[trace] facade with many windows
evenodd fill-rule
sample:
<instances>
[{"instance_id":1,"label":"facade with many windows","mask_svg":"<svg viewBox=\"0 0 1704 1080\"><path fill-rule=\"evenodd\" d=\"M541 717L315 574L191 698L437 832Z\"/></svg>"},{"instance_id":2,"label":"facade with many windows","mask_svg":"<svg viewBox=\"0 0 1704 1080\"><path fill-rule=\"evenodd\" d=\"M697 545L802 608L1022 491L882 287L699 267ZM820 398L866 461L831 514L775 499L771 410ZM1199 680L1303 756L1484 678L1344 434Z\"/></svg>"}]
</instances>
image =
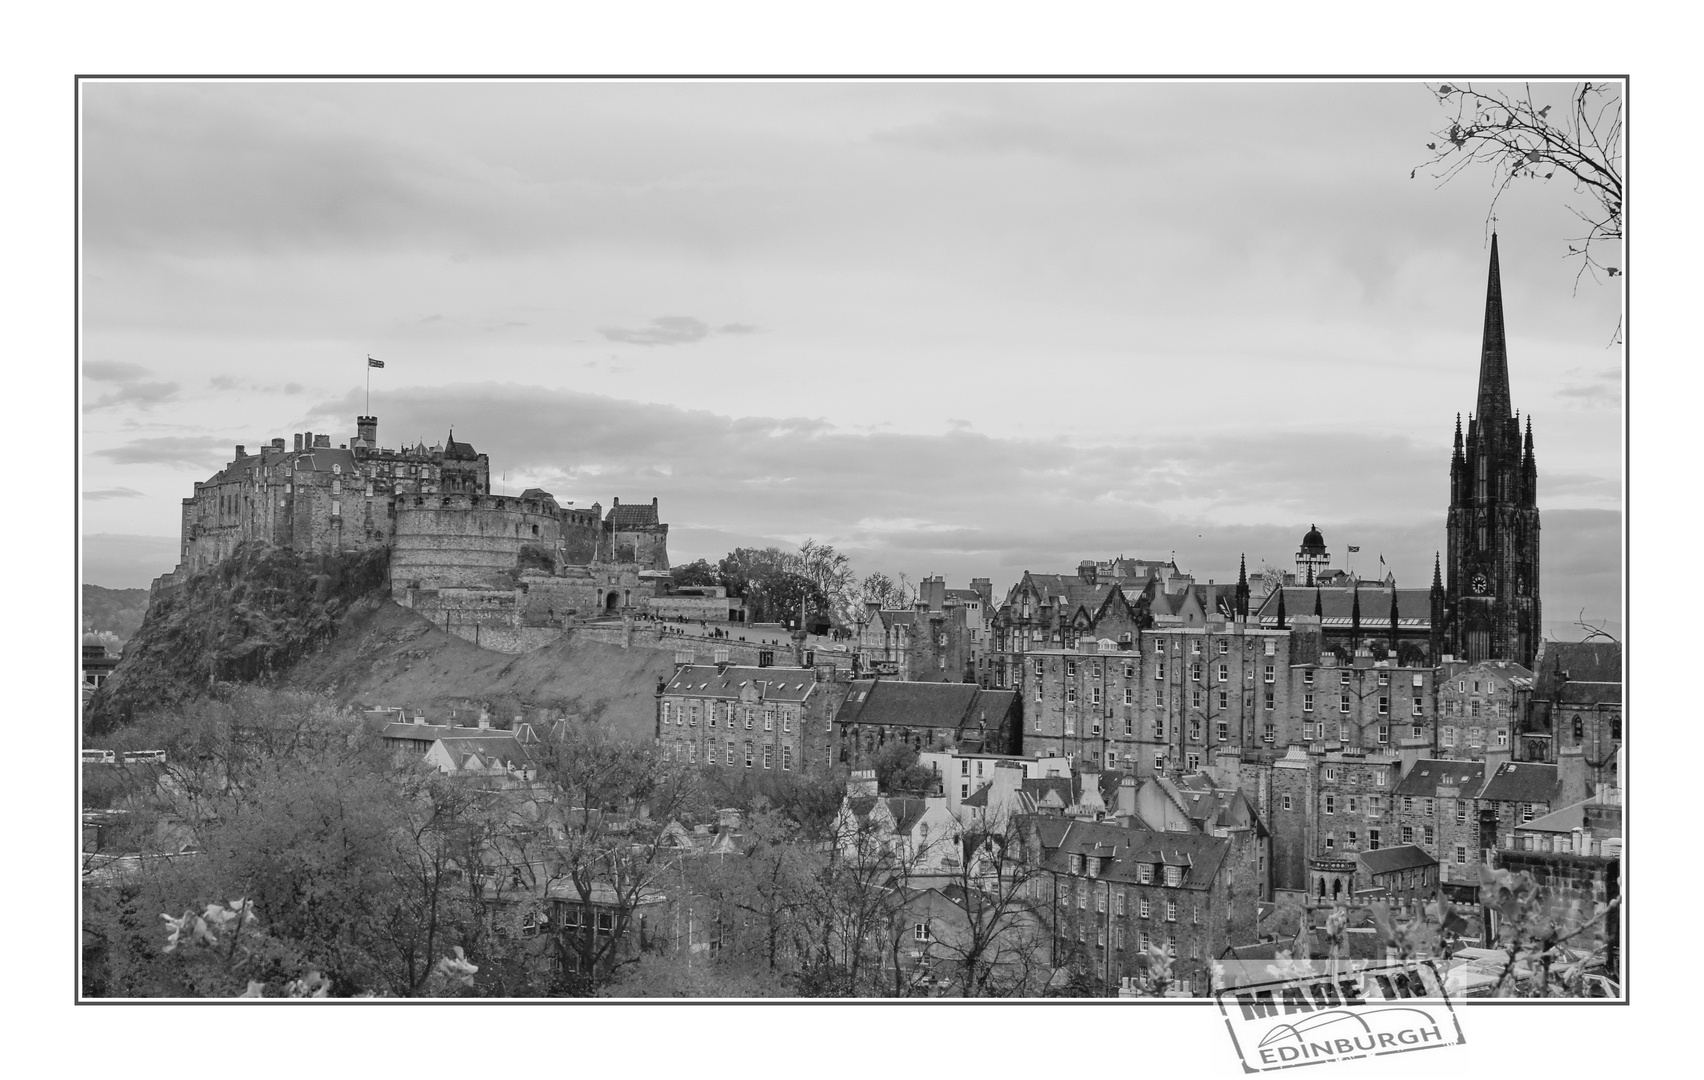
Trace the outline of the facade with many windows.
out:
<instances>
[{"instance_id":1,"label":"facade with many windows","mask_svg":"<svg viewBox=\"0 0 1704 1080\"><path fill-rule=\"evenodd\" d=\"M805 769L808 748L807 730L815 711L812 706L826 696L814 669L683 664L659 693L656 738L667 759L759 772L790 773ZM816 719L820 731L816 743L827 746L826 721Z\"/></svg>"}]
</instances>

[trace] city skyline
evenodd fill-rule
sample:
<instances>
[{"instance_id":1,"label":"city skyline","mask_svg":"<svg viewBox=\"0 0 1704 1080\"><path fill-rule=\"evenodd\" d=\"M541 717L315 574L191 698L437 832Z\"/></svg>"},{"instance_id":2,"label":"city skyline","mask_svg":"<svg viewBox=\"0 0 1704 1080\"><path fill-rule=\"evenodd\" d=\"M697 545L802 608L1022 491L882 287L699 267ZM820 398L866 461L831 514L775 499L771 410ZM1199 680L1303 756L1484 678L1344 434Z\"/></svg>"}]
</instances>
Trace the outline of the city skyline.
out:
<instances>
[{"instance_id":1,"label":"city skyline","mask_svg":"<svg viewBox=\"0 0 1704 1080\"><path fill-rule=\"evenodd\" d=\"M1079 558L1170 556L1201 578L1234 579L1238 556L1288 567L1303 529L1318 523L1339 565L1376 574L1381 553L1403 584L1424 585L1442 538L1454 413L1472 409L1484 295L1489 189L1470 173L1447 186L1408 177L1441 113L1420 84L585 84L85 86L84 510L89 582L132 585L171 568L179 500L243 444L310 429L346 441L363 406L365 354L387 361L373 378L381 444L442 440L450 426L493 460L493 485L540 486L580 505L659 497L677 564L746 545L819 539L848 552L859 570L992 577L1001 593L1025 571L1068 572ZM1579 615L1619 623L1621 439L1618 288L1585 280L1574 295L1563 190L1529 186L1499 206L1514 407L1534 417L1544 526L1547 630L1561 631ZM1356 135L1326 150L1301 141L1287 122L1329 115Z\"/></svg>"}]
</instances>

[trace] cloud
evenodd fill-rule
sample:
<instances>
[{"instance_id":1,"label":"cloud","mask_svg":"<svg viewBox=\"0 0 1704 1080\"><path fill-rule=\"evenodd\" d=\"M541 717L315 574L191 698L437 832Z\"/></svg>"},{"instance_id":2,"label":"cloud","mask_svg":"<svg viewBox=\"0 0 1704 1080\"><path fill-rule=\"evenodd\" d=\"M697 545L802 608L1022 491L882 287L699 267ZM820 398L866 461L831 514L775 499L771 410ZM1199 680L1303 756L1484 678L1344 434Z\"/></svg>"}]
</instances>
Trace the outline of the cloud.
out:
<instances>
[{"instance_id":1,"label":"cloud","mask_svg":"<svg viewBox=\"0 0 1704 1080\"><path fill-rule=\"evenodd\" d=\"M96 533L82 536L82 582L109 588L145 588L156 577L173 569L179 557L179 538L172 536Z\"/></svg>"},{"instance_id":2,"label":"cloud","mask_svg":"<svg viewBox=\"0 0 1704 1080\"><path fill-rule=\"evenodd\" d=\"M599 332L606 338L613 341L647 346L689 344L698 342L713 333L739 335L761 333L761 328L744 323L730 323L713 327L702 320L688 316L664 316L653 319L649 326L635 329L612 327L600 327Z\"/></svg>"},{"instance_id":3,"label":"cloud","mask_svg":"<svg viewBox=\"0 0 1704 1080\"><path fill-rule=\"evenodd\" d=\"M211 470L218 467L224 455L230 451L232 444L221 438L185 436L160 436L134 440L117 447L93 451L96 456L104 457L116 464L145 464L180 465Z\"/></svg>"},{"instance_id":4,"label":"cloud","mask_svg":"<svg viewBox=\"0 0 1704 1080\"><path fill-rule=\"evenodd\" d=\"M1617 408L1621 401L1621 370L1613 368L1596 371L1590 381L1570 381L1555 393L1555 397L1568 404L1583 408ZM1572 369L1566 374L1575 375L1579 369Z\"/></svg>"},{"instance_id":5,"label":"cloud","mask_svg":"<svg viewBox=\"0 0 1704 1080\"><path fill-rule=\"evenodd\" d=\"M128 382L138 380L150 374L149 369L134 363L115 361L86 361L83 366L84 377L94 381L113 382Z\"/></svg>"},{"instance_id":6,"label":"cloud","mask_svg":"<svg viewBox=\"0 0 1704 1080\"><path fill-rule=\"evenodd\" d=\"M89 500L104 500L120 498L136 498L143 497L143 492L127 487L120 487L83 491L82 498Z\"/></svg>"},{"instance_id":7,"label":"cloud","mask_svg":"<svg viewBox=\"0 0 1704 1080\"><path fill-rule=\"evenodd\" d=\"M179 383L166 381L145 381L152 374L149 369L137 364L119 361L86 361L83 367L84 377L92 381L115 384L115 388L86 404L86 408L97 409L129 405L145 408L173 400L180 389Z\"/></svg>"}]
</instances>

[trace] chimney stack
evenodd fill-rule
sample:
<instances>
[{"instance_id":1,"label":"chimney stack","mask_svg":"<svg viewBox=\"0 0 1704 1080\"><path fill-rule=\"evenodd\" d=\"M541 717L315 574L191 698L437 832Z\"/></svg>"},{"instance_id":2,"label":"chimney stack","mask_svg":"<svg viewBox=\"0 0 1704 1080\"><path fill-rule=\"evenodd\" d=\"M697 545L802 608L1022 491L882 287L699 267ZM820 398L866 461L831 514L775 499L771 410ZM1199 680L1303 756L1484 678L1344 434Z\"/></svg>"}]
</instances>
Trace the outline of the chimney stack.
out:
<instances>
[{"instance_id":1,"label":"chimney stack","mask_svg":"<svg viewBox=\"0 0 1704 1080\"><path fill-rule=\"evenodd\" d=\"M300 452L303 448L303 435L300 433L294 433L294 452Z\"/></svg>"}]
</instances>

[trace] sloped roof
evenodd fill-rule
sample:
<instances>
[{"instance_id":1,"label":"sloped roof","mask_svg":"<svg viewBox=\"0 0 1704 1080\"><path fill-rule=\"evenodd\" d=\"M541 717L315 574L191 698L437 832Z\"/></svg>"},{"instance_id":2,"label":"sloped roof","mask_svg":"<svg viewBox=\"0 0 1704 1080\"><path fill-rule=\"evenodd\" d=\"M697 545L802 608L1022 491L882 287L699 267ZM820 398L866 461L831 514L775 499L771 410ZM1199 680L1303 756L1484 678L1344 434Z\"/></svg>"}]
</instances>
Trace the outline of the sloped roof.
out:
<instances>
[{"instance_id":1,"label":"sloped roof","mask_svg":"<svg viewBox=\"0 0 1704 1080\"><path fill-rule=\"evenodd\" d=\"M1532 831L1566 833L1576 828L1589 828L1598 833L1608 832L1608 824L1601 818L1591 821L1586 812L1587 807L1601 805L1591 797L1521 824L1517 828L1522 831ZM1620 835L1620 826L1614 825L1614 835Z\"/></svg>"},{"instance_id":2,"label":"sloped roof","mask_svg":"<svg viewBox=\"0 0 1704 1080\"><path fill-rule=\"evenodd\" d=\"M1531 762L1502 762L1477 795L1482 800L1521 802L1550 802L1555 798L1559 785L1558 769L1553 765Z\"/></svg>"},{"instance_id":3,"label":"sloped roof","mask_svg":"<svg viewBox=\"0 0 1704 1080\"><path fill-rule=\"evenodd\" d=\"M1372 876L1437 864L1437 860L1416 845L1409 844L1359 852L1357 858Z\"/></svg>"},{"instance_id":4,"label":"sloped roof","mask_svg":"<svg viewBox=\"0 0 1704 1080\"><path fill-rule=\"evenodd\" d=\"M888 797L887 802L895 824L895 833L909 833L927 810L927 804L924 799L911 797Z\"/></svg>"},{"instance_id":5,"label":"sloped roof","mask_svg":"<svg viewBox=\"0 0 1704 1080\"><path fill-rule=\"evenodd\" d=\"M428 745L445 737L456 738L496 736L511 739L517 737L515 732L499 729L445 725L419 724L400 722L386 723L381 733L384 739L404 739Z\"/></svg>"},{"instance_id":6,"label":"sloped roof","mask_svg":"<svg viewBox=\"0 0 1704 1080\"><path fill-rule=\"evenodd\" d=\"M1063 808L1073 805L1073 782L1071 777L1060 776L1058 777L1026 778L1020 782L1020 790L1031 797L1039 806L1050 793L1056 797Z\"/></svg>"},{"instance_id":7,"label":"sloped roof","mask_svg":"<svg viewBox=\"0 0 1704 1080\"><path fill-rule=\"evenodd\" d=\"M1439 787L1452 786L1459 787L1464 795L1470 797L1480 786L1484 777L1485 763L1481 761L1467 761L1440 759L1421 759L1415 763L1394 790L1394 794L1400 796L1435 797Z\"/></svg>"},{"instance_id":8,"label":"sloped roof","mask_svg":"<svg viewBox=\"0 0 1704 1080\"><path fill-rule=\"evenodd\" d=\"M518 765L531 764L533 756L528 746L507 733L494 733L487 731L478 736L450 736L439 739L458 767L462 766L470 754L476 754L483 760L489 762L500 761Z\"/></svg>"},{"instance_id":9,"label":"sloped roof","mask_svg":"<svg viewBox=\"0 0 1704 1080\"><path fill-rule=\"evenodd\" d=\"M617 527L645 526L660 524L656 506L649 503L613 505L606 517L606 521Z\"/></svg>"},{"instance_id":10,"label":"sloped roof","mask_svg":"<svg viewBox=\"0 0 1704 1080\"><path fill-rule=\"evenodd\" d=\"M715 665L686 665L678 670L665 688L665 694L733 700L739 700L742 688L749 684L755 685L762 693L762 700L786 703L804 702L816 685L815 671L811 669L783 667L728 666L720 672Z\"/></svg>"},{"instance_id":11,"label":"sloped roof","mask_svg":"<svg viewBox=\"0 0 1704 1080\"><path fill-rule=\"evenodd\" d=\"M1620 643L1603 641L1567 642L1545 641L1542 646L1541 656L1535 663L1537 678L1535 697L1554 701L1558 683L1594 683L1619 684L1622 680L1622 652ZM1559 676L1566 671L1566 681Z\"/></svg>"},{"instance_id":12,"label":"sloped roof","mask_svg":"<svg viewBox=\"0 0 1704 1080\"><path fill-rule=\"evenodd\" d=\"M1262 627L1276 627L1278 599L1283 594L1286 616L1312 615L1315 609L1315 593L1318 592L1323 627L1350 627L1353 623L1353 610L1356 590L1352 587L1326 585L1313 588L1303 586L1276 588L1261 602L1257 615ZM1429 588L1396 588L1399 630L1429 630L1431 626L1431 596ZM1392 589L1383 586L1364 584L1360 589L1360 623L1363 630L1376 633L1380 628L1388 628Z\"/></svg>"},{"instance_id":13,"label":"sloped roof","mask_svg":"<svg viewBox=\"0 0 1704 1080\"><path fill-rule=\"evenodd\" d=\"M835 717L836 722L949 729L974 728L983 721L992 729L998 727L1016 701L1016 691L983 689L975 684L895 681L877 677L854 680Z\"/></svg>"},{"instance_id":14,"label":"sloped roof","mask_svg":"<svg viewBox=\"0 0 1704 1080\"><path fill-rule=\"evenodd\" d=\"M455 441L452 434L444 445L443 454L444 460L477 461L478 455L471 444Z\"/></svg>"},{"instance_id":15,"label":"sloped roof","mask_svg":"<svg viewBox=\"0 0 1704 1080\"><path fill-rule=\"evenodd\" d=\"M1044 861L1050 870L1067 871L1069 855L1112 857L1112 866L1100 874L1099 878L1115 882L1137 883L1137 866L1143 863L1185 867L1183 888L1201 890L1209 887L1229 853L1229 839L1188 832L1162 832L1101 822L1067 820L1065 831Z\"/></svg>"}]
</instances>

